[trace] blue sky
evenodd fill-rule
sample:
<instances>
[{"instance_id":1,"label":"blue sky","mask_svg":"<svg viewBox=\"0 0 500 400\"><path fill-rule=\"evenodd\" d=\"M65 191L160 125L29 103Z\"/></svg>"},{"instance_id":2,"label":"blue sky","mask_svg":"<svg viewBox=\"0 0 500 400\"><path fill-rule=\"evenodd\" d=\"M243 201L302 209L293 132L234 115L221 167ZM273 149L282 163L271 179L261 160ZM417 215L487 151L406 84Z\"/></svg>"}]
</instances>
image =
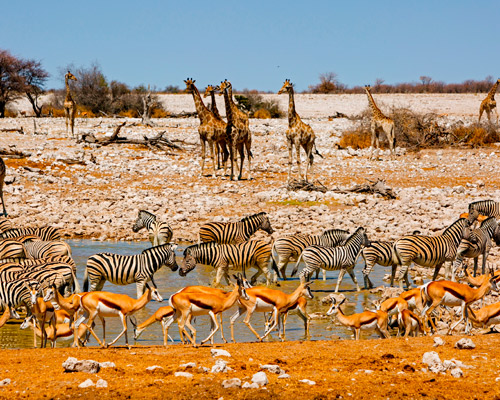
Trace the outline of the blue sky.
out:
<instances>
[{"instance_id":1,"label":"blue sky","mask_svg":"<svg viewBox=\"0 0 500 400\"><path fill-rule=\"evenodd\" d=\"M148 83L160 89L172 84L184 88L183 80L191 76L200 87L228 78L236 89L279 90L284 79L289 78L300 92L319 81L319 73L337 72L339 80L349 86L371 84L379 77L389 83L418 81L421 74L446 82L461 82L467 79L480 80L491 74L494 78L500 77L499 24L500 1L494 1L332 1L175 1L127 0L47 1L19 0L2 3L2 21L0 25L1 47L20 57L38 59L51 75L47 88L62 87L61 69L68 65L85 66L97 61L108 80L118 80L132 86Z\"/></svg>"}]
</instances>

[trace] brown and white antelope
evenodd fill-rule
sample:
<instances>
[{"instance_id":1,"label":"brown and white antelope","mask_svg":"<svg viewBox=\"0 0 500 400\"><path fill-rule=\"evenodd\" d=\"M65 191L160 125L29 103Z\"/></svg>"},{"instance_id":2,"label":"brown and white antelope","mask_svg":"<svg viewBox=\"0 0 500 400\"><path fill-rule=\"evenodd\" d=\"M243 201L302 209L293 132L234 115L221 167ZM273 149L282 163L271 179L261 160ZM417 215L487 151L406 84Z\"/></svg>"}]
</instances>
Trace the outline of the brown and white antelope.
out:
<instances>
[{"instance_id":1,"label":"brown and white antelope","mask_svg":"<svg viewBox=\"0 0 500 400\"><path fill-rule=\"evenodd\" d=\"M129 348L127 332L127 318L144 307L153 297L157 302L161 299L156 288L151 288L146 284L146 290L142 296L138 299L134 299L126 295L100 291L90 292L82 296L81 300L81 306L84 311L88 313L89 317L86 324L89 331L103 348L113 345L121 336L125 335L126 344ZM123 329L115 339L106 345L105 340L105 317L119 317L122 323ZM92 325L96 317L99 317L103 326L103 342L98 338L93 329Z\"/></svg>"},{"instance_id":2,"label":"brown and white antelope","mask_svg":"<svg viewBox=\"0 0 500 400\"><path fill-rule=\"evenodd\" d=\"M460 322L466 319L465 333L469 333L470 329L468 323L466 310L467 306L478 300L483 298L491 290L497 290L496 278L492 275L494 271L490 270L490 279L484 281L479 288L474 289L467 285L451 281L442 280L429 282L421 287L424 308L422 314L425 324L433 310L440 305L452 307L461 306L461 318L450 327L448 333L451 333ZM435 331L436 327L431 318L430 322Z\"/></svg>"},{"instance_id":3,"label":"brown and white antelope","mask_svg":"<svg viewBox=\"0 0 500 400\"><path fill-rule=\"evenodd\" d=\"M332 299L332 304L330 308L327 312L327 316L335 315L340 323L353 331L355 340L359 340L361 329L370 330L374 330L379 334L381 338L391 338L387 329L388 321L388 316L387 312L378 310L376 311L363 311L363 312L350 315L345 315L340 307L346 300L345 297L339 304L333 296Z\"/></svg>"},{"instance_id":4,"label":"brown and white antelope","mask_svg":"<svg viewBox=\"0 0 500 400\"><path fill-rule=\"evenodd\" d=\"M404 338L407 339L409 335L413 332L415 338L420 331L425 334L425 330L419 317L415 313L408 309L403 309L398 315L398 323L399 327L397 336L401 336L400 335L401 328L405 330Z\"/></svg>"},{"instance_id":5,"label":"brown and white antelope","mask_svg":"<svg viewBox=\"0 0 500 400\"><path fill-rule=\"evenodd\" d=\"M52 342L52 348L56 348L56 342L58 338L67 337L71 337L74 333L73 328L69 322L64 322L55 324L55 326L50 325L46 327L43 332L36 324L35 319L33 315L27 317L21 325L19 329L25 329L30 326L33 330L35 335L39 337L45 336L49 340ZM84 336L87 330L85 324L81 324L78 328L78 333L76 336L76 341Z\"/></svg>"},{"instance_id":6,"label":"brown and white antelope","mask_svg":"<svg viewBox=\"0 0 500 400\"><path fill-rule=\"evenodd\" d=\"M419 313L423 310L423 305L421 293L421 289L422 288L418 287L417 288L411 289L400 294L399 297L406 301L409 309L414 310L416 309Z\"/></svg>"},{"instance_id":7,"label":"brown and white antelope","mask_svg":"<svg viewBox=\"0 0 500 400\"><path fill-rule=\"evenodd\" d=\"M171 323L177 320L181 339L182 340L184 334L189 339L194 346L196 346L196 329L190 324L190 317L201 315L208 315L212 318L213 327L208 337L200 343L203 344L211 339L220 327L217 321L217 315L232 307L238 299L246 300L249 298L246 292L245 285L240 274L232 276L236 279L234 290L224 295L220 295L211 293L191 292L187 288L171 296L169 301L175 312L174 316L170 318L165 325L167 330ZM191 330L192 336L185 330L186 326Z\"/></svg>"},{"instance_id":8,"label":"brown and white antelope","mask_svg":"<svg viewBox=\"0 0 500 400\"><path fill-rule=\"evenodd\" d=\"M34 317L38 323L40 327L41 331L41 346L42 348L46 346L47 339L45 327L45 322L48 321L50 326L55 330L55 309L51 302L45 301L42 297L43 293L41 284L26 283L29 290L32 305L31 312ZM34 347L37 348L36 332L34 332Z\"/></svg>"},{"instance_id":9,"label":"brown and white antelope","mask_svg":"<svg viewBox=\"0 0 500 400\"><path fill-rule=\"evenodd\" d=\"M287 294L279 290L271 289L264 287L256 287L247 289L248 299L240 299L238 310L230 319L231 325L231 337L233 342L235 342L234 335L234 322L246 311L246 315L244 322L255 335L260 342L271 333L270 332L280 323L281 314L285 314L291 309L297 306L299 298L304 297L310 299L314 298L309 287L311 282L301 282L295 291L290 294ZM250 320L254 312L272 312L272 322L262 337L257 333L250 323ZM284 340L284 336L279 332L280 339Z\"/></svg>"},{"instance_id":10,"label":"brown and white antelope","mask_svg":"<svg viewBox=\"0 0 500 400\"><path fill-rule=\"evenodd\" d=\"M467 306L468 315L473 324L479 325L482 327L487 327L493 325L500 324L500 302L488 305L478 310L474 310L469 306Z\"/></svg>"},{"instance_id":11,"label":"brown and white antelope","mask_svg":"<svg viewBox=\"0 0 500 400\"><path fill-rule=\"evenodd\" d=\"M165 329L163 321L174 315L174 309L170 306L163 306L157 310L148 318L143 322L141 324L137 324L135 318L129 318L134 327L134 340L137 340L144 330L149 326L157 322L161 323L164 340L164 345L167 346L168 330L165 334Z\"/></svg>"}]
</instances>

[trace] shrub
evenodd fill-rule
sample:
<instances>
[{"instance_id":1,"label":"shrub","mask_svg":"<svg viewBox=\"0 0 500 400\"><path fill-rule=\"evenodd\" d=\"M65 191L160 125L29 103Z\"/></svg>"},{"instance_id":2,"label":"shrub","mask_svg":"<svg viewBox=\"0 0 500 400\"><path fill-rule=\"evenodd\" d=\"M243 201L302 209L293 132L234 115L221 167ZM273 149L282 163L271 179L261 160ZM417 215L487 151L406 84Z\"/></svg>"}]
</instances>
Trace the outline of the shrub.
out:
<instances>
[{"instance_id":1,"label":"shrub","mask_svg":"<svg viewBox=\"0 0 500 400\"><path fill-rule=\"evenodd\" d=\"M271 114L269 110L262 108L261 108L254 113L254 118L263 119L269 119L271 118Z\"/></svg>"},{"instance_id":2,"label":"shrub","mask_svg":"<svg viewBox=\"0 0 500 400\"><path fill-rule=\"evenodd\" d=\"M350 147L354 149L359 149L366 148L370 147L371 143L371 134L368 130L360 129L359 130L349 131L344 132L338 144L340 148L345 148Z\"/></svg>"},{"instance_id":3,"label":"shrub","mask_svg":"<svg viewBox=\"0 0 500 400\"><path fill-rule=\"evenodd\" d=\"M238 94L234 96L237 102L237 106L241 109L249 113L251 117L255 117L255 113L260 110L265 110L270 113L270 118L280 118L283 114L279 108L278 102L271 100L263 100L262 96L255 92L245 91L244 94Z\"/></svg>"},{"instance_id":4,"label":"shrub","mask_svg":"<svg viewBox=\"0 0 500 400\"><path fill-rule=\"evenodd\" d=\"M136 109L126 109L128 110L123 110L118 113L118 115L122 117L133 118L137 118L140 116L138 110Z\"/></svg>"},{"instance_id":5,"label":"shrub","mask_svg":"<svg viewBox=\"0 0 500 400\"><path fill-rule=\"evenodd\" d=\"M157 106L153 108L151 115L151 118L168 118L170 115L167 111L160 106L157 105Z\"/></svg>"}]
</instances>

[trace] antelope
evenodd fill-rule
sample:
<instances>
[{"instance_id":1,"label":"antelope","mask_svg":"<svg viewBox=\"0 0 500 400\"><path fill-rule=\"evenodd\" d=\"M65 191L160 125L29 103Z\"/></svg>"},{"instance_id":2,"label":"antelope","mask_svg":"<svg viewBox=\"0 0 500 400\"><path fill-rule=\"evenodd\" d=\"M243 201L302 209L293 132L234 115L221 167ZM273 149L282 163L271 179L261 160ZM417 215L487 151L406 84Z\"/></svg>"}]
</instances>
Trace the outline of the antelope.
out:
<instances>
[{"instance_id":1,"label":"antelope","mask_svg":"<svg viewBox=\"0 0 500 400\"><path fill-rule=\"evenodd\" d=\"M423 308L423 306L420 287L418 287L404 292L399 295L399 297L406 301L407 301L408 307L410 309L415 309L420 312Z\"/></svg>"},{"instance_id":2,"label":"antelope","mask_svg":"<svg viewBox=\"0 0 500 400\"><path fill-rule=\"evenodd\" d=\"M372 301L372 303L376 308L378 310L388 313L388 315L392 315L397 313L401 313L403 310L408 309L408 302L401 297L393 297L385 300L381 302L379 301Z\"/></svg>"},{"instance_id":3,"label":"antelope","mask_svg":"<svg viewBox=\"0 0 500 400\"><path fill-rule=\"evenodd\" d=\"M56 339L63 337L71 337L74 333L73 329L70 323L58 323L54 326L50 325L46 327L44 331L39 328L34 320L36 318L32 315L27 317L21 325L19 329L26 329L29 325L33 330L35 335L39 337L45 336L47 338L52 341L52 348L56 348ZM77 340L85 335L86 329L85 324L81 324L78 328Z\"/></svg>"},{"instance_id":4,"label":"antelope","mask_svg":"<svg viewBox=\"0 0 500 400\"><path fill-rule=\"evenodd\" d=\"M160 302L160 297L156 288L151 288L146 283L146 290L142 296L138 299L134 299L126 295L99 291L91 292L87 293L81 297L81 308L90 315L86 324L87 328L97 341L102 348L108 347L114 344L121 336L125 335L126 344L129 349L127 330L127 317L143 308L152 298ZM119 335L112 341L108 344L105 343L105 321L104 317L119 317L122 323L123 329ZM93 322L98 315L103 325L103 342L98 338L92 327Z\"/></svg>"},{"instance_id":5,"label":"antelope","mask_svg":"<svg viewBox=\"0 0 500 400\"><path fill-rule=\"evenodd\" d=\"M165 329L163 321L170 317L174 315L174 310L170 305L161 307L147 319L145 321L138 325L134 317L130 319L130 320L134 327L134 340L137 340L144 330L149 326L156 322L160 322L164 338L164 346L168 345L167 344L168 330L165 334Z\"/></svg>"},{"instance_id":6,"label":"antelope","mask_svg":"<svg viewBox=\"0 0 500 400\"><path fill-rule=\"evenodd\" d=\"M422 314L425 323L429 320L429 316L435 308L441 305L452 307L461 306L461 318L449 328L448 335L452 332L457 325L465 319L467 321L465 329L465 333L469 333L470 329L467 319L466 307L476 301L484 297L491 290L497 290L496 280L490 268L490 279L485 280L478 289L474 289L465 284L461 284L456 282L443 280L439 281L433 281L423 285L421 289L423 302L425 305ZM432 328L436 330L434 322L430 320Z\"/></svg>"},{"instance_id":7,"label":"antelope","mask_svg":"<svg viewBox=\"0 0 500 400\"><path fill-rule=\"evenodd\" d=\"M55 309L52 303L46 301L38 294L43 294L42 290L41 285L37 284L33 285L30 282L25 285L27 285L30 295L32 305L31 312L34 317L38 322L40 326L41 332L41 348L46 347L47 337L46 333L45 324L46 320L49 321L49 326L52 326L55 330ZM34 347L37 348L36 332L34 332Z\"/></svg>"},{"instance_id":8,"label":"antelope","mask_svg":"<svg viewBox=\"0 0 500 400\"><path fill-rule=\"evenodd\" d=\"M387 327L388 323L388 314L385 312L380 310L374 311L364 311L360 313L349 315L350 316L344 314L340 307L346 300L345 297L339 304L333 296L332 299L332 304L330 308L326 313L328 316L332 315L336 315L338 321L343 325L349 328L353 331L355 340L359 340L361 329L375 329L382 339L390 337Z\"/></svg>"},{"instance_id":9,"label":"antelope","mask_svg":"<svg viewBox=\"0 0 500 400\"><path fill-rule=\"evenodd\" d=\"M303 320L304 324L304 334L307 338L309 335L309 324L311 319L306 310L307 302L307 298L300 296L297 301L285 310L280 313L281 318L279 322L278 328L279 330L283 329L283 336L285 336L286 327L286 323L288 316L288 312L293 311L297 311L297 315ZM265 331L266 331L273 322L272 315L266 323Z\"/></svg>"},{"instance_id":10,"label":"antelope","mask_svg":"<svg viewBox=\"0 0 500 400\"><path fill-rule=\"evenodd\" d=\"M399 313L398 318L398 323L399 327L397 336L400 336L400 332L401 326L405 331L404 339L408 339L409 334L413 332L415 337L417 336L419 332L423 332L425 335L425 331L421 321L416 314L408 309L404 309Z\"/></svg>"},{"instance_id":11,"label":"antelope","mask_svg":"<svg viewBox=\"0 0 500 400\"><path fill-rule=\"evenodd\" d=\"M219 328L216 316L226 310L232 307L238 299L248 300L249 296L247 295L241 275L232 275L236 280L234 290L224 295L196 292L190 292L188 288L173 295L169 298L170 305L175 309L175 314L166 322L165 326L166 330L172 322L177 320L181 339L182 339L184 334L191 342L194 347L196 347L196 329L190 324L190 317L209 314L214 325L208 337L200 343L203 344L212 338ZM192 336L185 330L186 325L191 330Z\"/></svg>"},{"instance_id":12,"label":"antelope","mask_svg":"<svg viewBox=\"0 0 500 400\"><path fill-rule=\"evenodd\" d=\"M467 268L466 266L463 271L465 275L465 279L468 283L474 287L478 287L482 285L485 280L489 280L490 276L488 274L480 275L474 277L474 276L469 275ZM495 271L493 276L496 278L500 278L500 270L496 270L498 271Z\"/></svg>"},{"instance_id":13,"label":"antelope","mask_svg":"<svg viewBox=\"0 0 500 400\"><path fill-rule=\"evenodd\" d=\"M479 310L473 311L471 307L467 306L468 313L471 320L473 324L479 325L483 327L487 327L491 325L500 324L500 302L498 302L493 304L483 307Z\"/></svg>"},{"instance_id":14,"label":"antelope","mask_svg":"<svg viewBox=\"0 0 500 400\"><path fill-rule=\"evenodd\" d=\"M267 337L280 321L281 314L285 314L291 309L295 308L298 303L299 298L304 297L310 299L314 298L309 287L311 282L301 282L295 291L291 294L287 294L279 290L271 289L263 287L256 287L247 289L248 299L240 299L238 310L230 319L231 325L231 337L233 342L235 342L234 335L234 322L246 311L247 313L244 322L260 342ZM262 337L257 333L250 323L250 319L254 312L272 312L272 322ZM279 332L280 339L284 340L284 336ZM283 324L287 321L284 319Z\"/></svg>"}]
</instances>

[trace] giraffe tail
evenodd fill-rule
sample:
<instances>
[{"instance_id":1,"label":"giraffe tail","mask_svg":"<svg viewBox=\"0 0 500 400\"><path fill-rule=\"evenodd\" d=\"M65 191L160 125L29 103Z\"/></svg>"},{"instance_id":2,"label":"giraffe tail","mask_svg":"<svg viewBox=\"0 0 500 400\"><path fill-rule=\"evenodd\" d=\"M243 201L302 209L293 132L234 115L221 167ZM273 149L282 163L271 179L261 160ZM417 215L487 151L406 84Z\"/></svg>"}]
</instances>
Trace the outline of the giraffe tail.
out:
<instances>
[{"instance_id":1,"label":"giraffe tail","mask_svg":"<svg viewBox=\"0 0 500 400\"><path fill-rule=\"evenodd\" d=\"M316 144L314 144L314 154L316 154L322 158L324 159L324 156L321 155L317 149Z\"/></svg>"}]
</instances>

